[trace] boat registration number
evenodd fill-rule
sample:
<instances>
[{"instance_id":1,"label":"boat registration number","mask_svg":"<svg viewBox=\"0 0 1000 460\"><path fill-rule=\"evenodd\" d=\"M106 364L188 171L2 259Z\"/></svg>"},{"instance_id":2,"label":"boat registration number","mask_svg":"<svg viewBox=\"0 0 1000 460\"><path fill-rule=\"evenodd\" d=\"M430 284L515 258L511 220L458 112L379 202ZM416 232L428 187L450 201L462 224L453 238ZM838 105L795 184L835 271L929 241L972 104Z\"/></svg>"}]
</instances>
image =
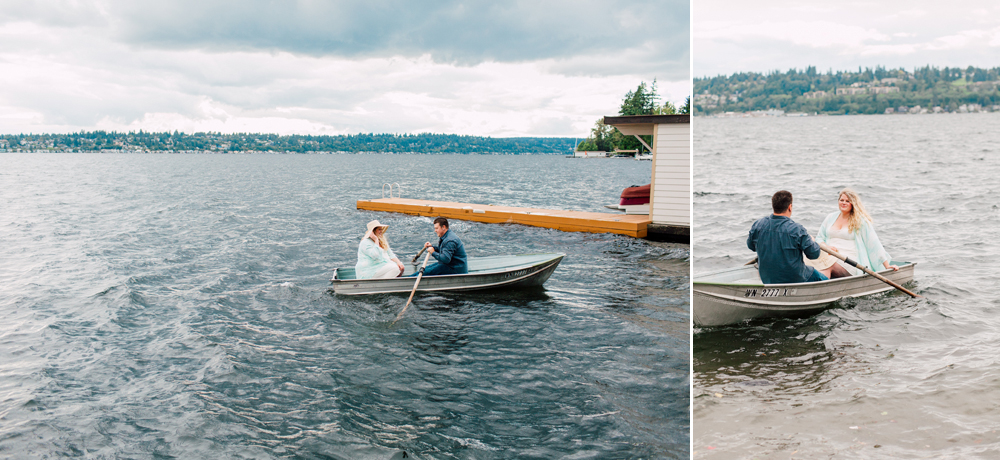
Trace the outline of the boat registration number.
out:
<instances>
[{"instance_id":1,"label":"boat registration number","mask_svg":"<svg viewBox=\"0 0 1000 460\"><path fill-rule=\"evenodd\" d=\"M502 278L505 279L524 276L525 275L530 271L526 269L524 269L513 272L509 272L504 274Z\"/></svg>"},{"instance_id":2,"label":"boat registration number","mask_svg":"<svg viewBox=\"0 0 1000 460\"><path fill-rule=\"evenodd\" d=\"M786 296L788 293L788 289L772 288L767 288L763 289L746 289L745 297L771 297Z\"/></svg>"}]
</instances>

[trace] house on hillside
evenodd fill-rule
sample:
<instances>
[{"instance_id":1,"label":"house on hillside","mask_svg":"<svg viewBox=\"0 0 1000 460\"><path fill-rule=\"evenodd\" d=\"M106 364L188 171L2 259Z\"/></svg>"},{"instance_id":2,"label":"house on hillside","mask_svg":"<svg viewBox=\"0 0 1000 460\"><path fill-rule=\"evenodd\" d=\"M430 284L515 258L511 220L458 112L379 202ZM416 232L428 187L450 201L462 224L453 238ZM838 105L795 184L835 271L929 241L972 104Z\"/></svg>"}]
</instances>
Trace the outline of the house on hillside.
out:
<instances>
[{"instance_id":1,"label":"house on hillside","mask_svg":"<svg viewBox=\"0 0 1000 460\"><path fill-rule=\"evenodd\" d=\"M836 95L847 95L864 94L868 92L868 88L860 87L843 87L836 89Z\"/></svg>"}]
</instances>

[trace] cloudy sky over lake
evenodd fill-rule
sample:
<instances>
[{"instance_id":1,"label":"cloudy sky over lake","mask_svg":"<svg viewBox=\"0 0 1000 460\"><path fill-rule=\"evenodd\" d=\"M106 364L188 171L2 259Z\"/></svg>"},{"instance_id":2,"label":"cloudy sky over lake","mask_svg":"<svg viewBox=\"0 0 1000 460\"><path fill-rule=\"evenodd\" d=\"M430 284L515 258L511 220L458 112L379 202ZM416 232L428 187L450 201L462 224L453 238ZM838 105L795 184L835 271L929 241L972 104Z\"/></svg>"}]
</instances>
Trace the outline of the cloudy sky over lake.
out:
<instances>
[{"instance_id":1,"label":"cloudy sky over lake","mask_svg":"<svg viewBox=\"0 0 1000 460\"><path fill-rule=\"evenodd\" d=\"M797 0L762 0L751 2L736 2L729 0L693 0L693 77L708 77L744 71L766 72L774 70L804 69L811 64L821 71L855 70L859 67L915 68L930 65L937 67L1000 67L1000 3L993 0L964 0L945 2L935 0L837 1L814 2Z\"/></svg>"},{"instance_id":2,"label":"cloudy sky over lake","mask_svg":"<svg viewBox=\"0 0 1000 460\"><path fill-rule=\"evenodd\" d=\"M202 0L155 2L118 0L0 1L0 133L150 130L340 134L364 132L414 133L427 132L496 136L585 136L598 117L616 114L624 93L656 78L660 96L679 105L690 92L690 10L687 0L503 2L485 1L320 1Z\"/></svg>"}]
</instances>

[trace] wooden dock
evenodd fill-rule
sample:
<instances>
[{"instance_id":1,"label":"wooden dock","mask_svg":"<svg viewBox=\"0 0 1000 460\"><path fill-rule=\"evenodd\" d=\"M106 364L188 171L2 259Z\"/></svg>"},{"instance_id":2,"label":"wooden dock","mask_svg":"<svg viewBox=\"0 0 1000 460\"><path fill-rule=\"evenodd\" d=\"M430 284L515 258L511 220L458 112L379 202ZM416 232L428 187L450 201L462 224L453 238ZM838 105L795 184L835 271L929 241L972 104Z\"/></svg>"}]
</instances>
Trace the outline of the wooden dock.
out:
<instances>
[{"instance_id":1,"label":"wooden dock","mask_svg":"<svg viewBox=\"0 0 1000 460\"><path fill-rule=\"evenodd\" d=\"M511 223L555 229L570 232L613 233L640 238L647 237L647 226L652 223L648 215L633 215L514 207L396 198L384 198L368 200L357 200L357 209L373 211L394 212L429 217L434 217L490 223Z\"/></svg>"}]
</instances>

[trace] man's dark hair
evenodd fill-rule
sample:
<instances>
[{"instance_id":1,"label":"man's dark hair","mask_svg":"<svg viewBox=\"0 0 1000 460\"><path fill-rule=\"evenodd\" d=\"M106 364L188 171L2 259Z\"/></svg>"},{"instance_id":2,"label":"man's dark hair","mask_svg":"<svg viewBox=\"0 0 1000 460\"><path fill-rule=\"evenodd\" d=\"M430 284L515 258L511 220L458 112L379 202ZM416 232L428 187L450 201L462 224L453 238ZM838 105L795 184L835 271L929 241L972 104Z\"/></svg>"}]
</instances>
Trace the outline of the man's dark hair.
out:
<instances>
[{"instance_id":1,"label":"man's dark hair","mask_svg":"<svg viewBox=\"0 0 1000 460\"><path fill-rule=\"evenodd\" d=\"M780 214L786 212L793 201L792 193L782 190L775 193L772 197L772 209L775 214Z\"/></svg>"},{"instance_id":2,"label":"man's dark hair","mask_svg":"<svg viewBox=\"0 0 1000 460\"><path fill-rule=\"evenodd\" d=\"M432 222L442 227L449 228L450 228L449 224L447 219L443 217L438 217Z\"/></svg>"}]
</instances>

